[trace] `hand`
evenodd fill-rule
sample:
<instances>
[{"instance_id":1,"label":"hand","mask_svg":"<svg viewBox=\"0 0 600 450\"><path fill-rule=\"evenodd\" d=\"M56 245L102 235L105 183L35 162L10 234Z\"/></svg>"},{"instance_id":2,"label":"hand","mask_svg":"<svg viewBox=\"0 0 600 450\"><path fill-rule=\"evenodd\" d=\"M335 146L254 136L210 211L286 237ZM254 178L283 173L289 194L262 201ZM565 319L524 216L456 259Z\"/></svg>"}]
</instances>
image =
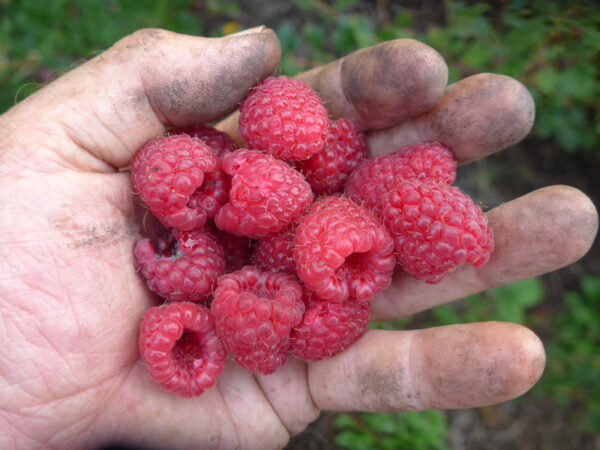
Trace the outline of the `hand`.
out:
<instances>
[{"instance_id":1,"label":"hand","mask_svg":"<svg viewBox=\"0 0 600 450\"><path fill-rule=\"evenodd\" d=\"M217 386L196 399L185 399L164 391L148 377L137 351L137 330L144 311L156 302L134 270L132 248L140 229L128 174L117 170L127 166L136 149L169 127L216 121L233 111L254 83L275 72L281 51L273 31L261 29L216 40L191 37L158 30L142 30L120 41L115 46L52 83L0 116L0 286L2 345L0 352L0 447L24 448L37 446L72 448L117 441L173 447L279 448L318 416L319 410L407 411L420 409L473 407L504 401L524 393L539 378L544 366L544 351L538 338L526 328L506 323L482 323L409 331L371 331L340 356L311 365L292 359L274 375L257 377L229 362ZM403 144L436 138L452 148L459 162L464 163L514 144L528 133L533 121L533 103L526 89L513 79L489 74L476 75L446 88L447 68L439 53L416 41L402 39L367 49L302 75L321 95L332 115L353 118L368 132L372 153L388 152ZM554 270L578 259L590 246L597 229L597 213L587 197L573 188L557 186L541 189L488 212L496 237L496 250L489 264L479 269L463 267L433 287L398 274L392 287L373 301L373 318L394 319L486 289ZM221 125L232 132L236 124L230 118Z\"/></svg>"}]
</instances>

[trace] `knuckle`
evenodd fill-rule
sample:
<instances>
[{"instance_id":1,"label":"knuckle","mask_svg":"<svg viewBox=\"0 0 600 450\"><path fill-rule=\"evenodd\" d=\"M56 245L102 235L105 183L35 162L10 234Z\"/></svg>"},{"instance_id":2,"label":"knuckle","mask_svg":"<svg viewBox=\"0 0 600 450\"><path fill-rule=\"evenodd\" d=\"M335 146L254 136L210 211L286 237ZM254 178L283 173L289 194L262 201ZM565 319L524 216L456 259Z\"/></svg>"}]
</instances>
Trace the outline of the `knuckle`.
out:
<instances>
[{"instance_id":1,"label":"knuckle","mask_svg":"<svg viewBox=\"0 0 600 450\"><path fill-rule=\"evenodd\" d=\"M166 33L166 31L158 28L143 28L138 30L123 39L132 41L132 43L144 45L158 41L162 39Z\"/></svg>"},{"instance_id":2,"label":"knuckle","mask_svg":"<svg viewBox=\"0 0 600 450\"><path fill-rule=\"evenodd\" d=\"M156 28L144 28L138 30L131 34L126 36L120 40L114 45L113 50L115 52L120 52L127 51L125 52L139 51L146 52L155 49L156 45L166 37L168 31Z\"/></svg>"}]
</instances>

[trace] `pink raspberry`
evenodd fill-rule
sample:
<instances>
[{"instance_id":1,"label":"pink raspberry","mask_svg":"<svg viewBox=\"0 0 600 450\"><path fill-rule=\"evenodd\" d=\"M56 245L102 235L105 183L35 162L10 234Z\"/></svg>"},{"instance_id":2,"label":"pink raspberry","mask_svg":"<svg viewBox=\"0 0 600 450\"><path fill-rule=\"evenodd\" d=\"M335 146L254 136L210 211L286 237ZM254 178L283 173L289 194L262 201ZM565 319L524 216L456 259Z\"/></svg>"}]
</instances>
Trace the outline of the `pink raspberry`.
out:
<instances>
[{"instance_id":1,"label":"pink raspberry","mask_svg":"<svg viewBox=\"0 0 600 450\"><path fill-rule=\"evenodd\" d=\"M345 193L356 202L372 210L377 210L379 200L383 194L398 182L407 179L428 180L450 185L456 180L456 163L450 150L437 142L425 142L414 146L406 146L392 153L372 158L364 161L350 174L345 185Z\"/></svg>"},{"instance_id":2,"label":"pink raspberry","mask_svg":"<svg viewBox=\"0 0 600 450\"><path fill-rule=\"evenodd\" d=\"M308 213L303 217L297 229L294 256L297 266L298 277L304 282L307 288L315 292L320 298L331 301L343 301L349 299L367 301L390 285L396 259L393 253L393 241L389 233L382 224L377 221L368 210L357 205L348 198L330 196L315 202Z\"/></svg>"},{"instance_id":3,"label":"pink raspberry","mask_svg":"<svg viewBox=\"0 0 600 450\"><path fill-rule=\"evenodd\" d=\"M308 361L316 361L333 356L343 351L364 334L367 329L370 317L370 302L332 302L320 299L313 294L305 290L304 297L306 308L300 324L292 330L290 352L295 357Z\"/></svg>"},{"instance_id":4,"label":"pink raspberry","mask_svg":"<svg viewBox=\"0 0 600 450\"><path fill-rule=\"evenodd\" d=\"M207 300L216 284L217 278L223 273L225 268L224 251L215 238L201 229L184 232L174 230L172 235L166 234L158 238L155 247L150 239L143 239L137 242L134 248L134 254L137 266L149 288L169 301L186 301L199 302Z\"/></svg>"},{"instance_id":5,"label":"pink raspberry","mask_svg":"<svg viewBox=\"0 0 600 450\"><path fill-rule=\"evenodd\" d=\"M302 175L284 162L262 152L244 149L240 149L224 158L222 168L228 174L232 176L232 184L229 193L229 202L222 207L215 217L215 223L220 229L252 238L260 238L281 231L305 213L312 201L312 191Z\"/></svg>"},{"instance_id":6,"label":"pink raspberry","mask_svg":"<svg viewBox=\"0 0 600 450\"><path fill-rule=\"evenodd\" d=\"M487 217L473 201L456 187L411 179L403 181L382 197L381 204L381 212L383 219L393 236L398 260L404 270L414 277L432 284L440 282L445 274L454 270L466 261L477 268L488 261L493 250L493 231L488 225Z\"/></svg>"},{"instance_id":7,"label":"pink raspberry","mask_svg":"<svg viewBox=\"0 0 600 450\"><path fill-rule=\"evenodd\" d=\"M293 257L295 242L295 235L296 229L293 227L273 235L267 236L258 240L254 249L251 260L253 265L264 271L281 272L296 276L296 263Z\"/></svg>"},{"instance_id":8,"label":"pink raspberry","mask_svg":"<svg viewBox=\"0 0 600 450\"><path fill-rule=\"evenodd\" d=\"M257 84L240 106L239 126L240 134L250 148L269 152L279 158L287 160L298 160L307 159L324 148L327 137L328 120L326 110L317 94L304 82L284 76L270 77Z\"/></svg>"},{"instance_id":9,"label":"pink raspberry","mask_svg":"<svg viewBox=\"0 0 600 450\"><path fill-rule=\"evenodd\" d=\"M182 128L178 128L169 130L169 134L186 134L200 139L206 143L210 147L214 150L218 158L221 159L223 155L235 151L238 147L229 135L210 126L200 124L198 125Z\"/></svg>"},{"instance_id":10,"label":"pink raspberry","mask_svg":"<svg viewBox=\"0 0 600 450\"><path fill-rule=\"evenodd\" d=\"M182 230L191 230L204 225L208 216L207 211L203 209L203 202L199 200L205 187L205 175L217 169L217 159L213 151L200 139L181 134L176 135L160 137L149 142L137 152L131 163L131 176L134 189L149 209L164 225Z\"/></svg>"},{"instance_id":11,"label":"pink raspberry","mask_svg":"<svg viewBox=\"0 0 600 450\"><path fill-rule=\"evenodd\" d=\"M247 266L238 271L221 277L218 284L211 307L216 321L217 332L229 353L233 355L239 365L255 373L270 374L285 363L290 342L289 338L292 328L300 322L304 309L301 287L294 277L283 273L263 272L252 266Z\"/></svg>"},{"instance_id":12,"label":"pink raspberry","mask_svg":"<svg viewBox=\"0 0 600 450\"><path fill-rule=\"evenodd\" d=\"M321 194L330 194L343 187L347 177L367 156L367 147L364 133L360 131L354 123L346 119L342 118L330 122L327 141L324 149L305 161L297 161L295 165L298 170L305 175L307 181L311 186L314 193Z\"/></svg>"},{"instance_id":13,"label":"pink raspberry","mask_svg":"<svg viewBox=\"0 0 600 450\"><path fill-rule=\"evenodd\" d=\"M218 377L223 373L226 352L216 333L212 313L204 306L187 302L180 302L161 305L147 310L141 323L139 335L139 347L141 356L146 364L151 379L160 384L165 390L176 393L184 397L196 397L215 385Z\"/></svg>"}]
</instances>

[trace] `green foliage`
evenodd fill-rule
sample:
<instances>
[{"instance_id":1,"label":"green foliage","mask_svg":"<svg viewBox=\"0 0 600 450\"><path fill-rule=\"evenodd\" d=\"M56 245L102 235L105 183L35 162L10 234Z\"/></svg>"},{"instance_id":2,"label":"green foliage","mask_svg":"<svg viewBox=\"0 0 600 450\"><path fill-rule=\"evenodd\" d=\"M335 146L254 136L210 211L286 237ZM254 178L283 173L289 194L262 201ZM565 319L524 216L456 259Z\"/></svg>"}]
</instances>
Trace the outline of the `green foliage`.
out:
<instances>
[{"instance_id":1,"label":"green foliage","mask_svg":"<svg viewBox=\"0 0 600 450\"><path fill-rule=\"evenodd\" d=\"M431 25L423 32L416 32L414 16L404 11L398 12L391 22L379 23L372 12L357 11L351 8L356 2L336 2L330 7L316 0L295 0L305 10L317 14L319 22L296 33L296 49L288 54L284 50L282 68L284 73L291 75L310 67L316 62L323 63L361 48L391 39L412 37L422 40L438 50L448 62L451 83L478 72L492 72L511 76L522 82L530 91L536 103L537 111L534 133L543 138L552 140L567 153L582 150L593 151L600 145L600 77L598 61L600 57L600 9L589 2L510 1L494 6L490 3L467 3L459 1L446 1L447 23L442 26ZM307 52L310 56L305 61L295 65L289 63L297 57L295 50ZM318 39L314 39L313 29L316 25L320 30Z\"/></svg>"},{"instance_id":2,"label":"green foliage","mask_svg":"<svg viewBox=\"0 0 600 450\"><path fill-rule=\"evenodd\" d=\"M458 304L437 306L433 311L437 324L445 325L488 320L505 321L524 324L526 320L526 315L528 310L542 302L544 297L543 284L539 278L532 278L494 289L468 297Z\"/></svg>"},{"instance_id":3,"label":"green foliage","mask_svg":"<svg viewBox=\"0 0 600 450\"><path fill-rule=\"evenodd\" d=\"M410 323L411 323L413 319L411 316L406 318L400 319L392 321L371 321L369 324L369 329L392 330L398 330L407 328Z\"/></svg>"},{"instance_id":4,"label":"green foliage","mask_svg":"<svg viewBox=\"0 0 600 450\"><path fill-rule=\"evenodd\" d=\"M309 18L300 27L289 21L278 24L276 30L282 42L283 56L280 69L283 74L292 75L364 47L395 38L415 37L436 48L448 61L451 82L482 70L505 74L520 80L532 93L537 105L537 117L534 131L538 136L552 140L568 152L584 149L592 151L600 146L600 78L599 74L600 10L590 2L505 1L498 4L445 0L446 24L417 28L416 10L388 7L395 13L383 21L375 8L357 0L338 0L327 2L316 0L295 0L294 5ZM60 0L45 2L34 0L0 1L0 82L5 88L0 91L0 112L37 89L43 83L108 47L121 37L143 27L159 27L190 34L222 34L214 21L235 21L242 15L237 1L207 0L200 2L192 0L88 0L84 1ZM240 26L255 25L233 23Z\"/></svg>"},{"instance_id":5,"label":"green foliage","mask_svg":"<svg viewBox=\"0 0 600 450\"><path fill-rule=\"evenodd\" d=\"M600 77L598 61L600 57L600 10L590 2L549 2L535 0L529 2L511 1L494 14L490 14L491 5L482 3L471 5L453 1L446 3L448 11L448 24L444 27L430 28L423 38L446 58L451 68L451 79L456 80L464 76L483 71L499 73L514 77L524 83L533 95L537 108L537 119L534 131L543 138L553 139L560 147L569 152L582 149L595 150L600 142L598 132L600 128L600 105L597 100L600 93Z\"/></svg>"},{"instance_id":6,"label":"green foliage","mask_svg":"<svg viewBox=\"0 0 600 450\"><path fill-rule=\"evenodd\" d=\"M29 0L0 1L0 85L5 86L0 92L0 113L39 88L44 82L68 70L83 59L88 59L107 48L122 37L144 27L158 27L191 34L203 34L204 24L199 15L193 13L194 0L141 0L137 1L117 0L88 0L84 1L62 0L43 1ZM231 2L223 2L218 6L213 4L213 10L208 9L214 1L208 3L204 12L205 20L213 14L222 13Z\"/></svg>"},{"instance_id":7,"label":"green foliage","mask_svg":"<svg viewBox=\"0 0 600 450\"><path fill-rule=\"evenodd\" d=\"M567 291L564 298L565 313L554 316L552 320L553 330L547 346L547 369L536 391L540 395L549 395L562 405L572 406L572 424L600 433L600 280L600 276L587 276L582 279L579 291Z\"/></svg>"},{"instance_id":8,"label":"green foliage","mask_svg":"<svg viewBox=\"0 0 600 450\"><path fill-rule=\"evenodd\" d=\"M364 413L357 416L345 414L336 415L333 425L339 432L334 439L334 443L338 448L356 450L390 450L401 449L424 450L443 449L447 448L445 437L448 432L448 426L445 414L439 411L432 410L418 412L391 414Z\"/></svg>"}]
</instances>

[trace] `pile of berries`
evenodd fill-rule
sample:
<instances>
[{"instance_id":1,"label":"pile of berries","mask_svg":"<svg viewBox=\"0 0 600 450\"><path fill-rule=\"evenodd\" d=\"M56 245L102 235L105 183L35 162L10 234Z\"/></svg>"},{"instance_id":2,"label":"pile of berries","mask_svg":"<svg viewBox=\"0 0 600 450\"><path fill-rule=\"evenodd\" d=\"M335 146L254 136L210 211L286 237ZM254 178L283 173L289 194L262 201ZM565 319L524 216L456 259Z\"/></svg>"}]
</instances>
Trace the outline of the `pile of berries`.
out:
<instances>
[{"instance_id":1,"label":"pile of berries","mask_svg":"<svg viewBox=\"0 0 600 450\"><path fill-rule=\"evenodd\" d=\"M134 253L138 270L150 289L166 300L164 304L147 310L140 328L139 347L152 379L168 390L188 397L200 395L215 384L229 354L239 365L255 373L270 374L282 366L289 355L311 362L337 355L364 334L369 323L371 298L390 286L394 270L402 270L425 282L436 283L464 262L480 267L489 260L493 247L493 236L485 215L471 199L452 185L457 174L452 152L439 143L427 142L368 159L365 135L348 119L331 120L320 98L304 82L282 76L268 78L255 86L240 107L239 129L246 146L240 149L228 135L204 125L174 130L148 143L134 155L131 165L132 184L139 198L164 227L163 233L136 242Z\"/></svg>"}]
</instances>

